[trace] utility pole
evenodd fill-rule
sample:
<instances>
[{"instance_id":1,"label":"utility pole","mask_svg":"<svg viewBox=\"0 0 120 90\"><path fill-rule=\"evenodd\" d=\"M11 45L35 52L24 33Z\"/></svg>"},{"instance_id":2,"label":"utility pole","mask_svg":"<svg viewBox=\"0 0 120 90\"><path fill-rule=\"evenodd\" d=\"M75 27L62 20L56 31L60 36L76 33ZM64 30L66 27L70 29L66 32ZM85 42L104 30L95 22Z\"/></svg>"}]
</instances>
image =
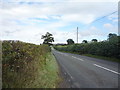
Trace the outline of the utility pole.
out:
<instances>
[{"instance_id":1,"label":"utility pole","mask_svg":"<svg viewBox=\"0 0 120 90\"><path fill-rule=\"evenodd\" d=\"M77 28L77 44L78 42L78 26Z\"/></svg>"}]
</instances>

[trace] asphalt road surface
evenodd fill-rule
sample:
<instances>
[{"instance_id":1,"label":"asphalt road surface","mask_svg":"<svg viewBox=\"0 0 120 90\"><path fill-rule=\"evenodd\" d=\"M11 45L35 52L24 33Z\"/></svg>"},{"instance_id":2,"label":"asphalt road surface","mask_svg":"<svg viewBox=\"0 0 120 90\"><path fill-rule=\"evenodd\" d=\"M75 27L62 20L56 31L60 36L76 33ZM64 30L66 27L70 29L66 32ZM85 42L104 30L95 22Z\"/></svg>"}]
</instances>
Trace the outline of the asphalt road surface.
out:
<instances>
[{"instance_id":1,"label":"asphalt road surface","mask_svg":"<svg viewBox=\"0 0 120 90\"><path fill-rule=\"evenodd\" d=\"M70 82L72 88L118 88L118 81L119 81L118 79L120 75L120 73L118 73L118 63L107 61L99 59L91 58L92 57L83 56L75 54L65 53L57 51L53 49L52 51L57 60L57 61L61 67L61 68L64 72L63 73L68 77L64 79L67 79L69 83Z\"/></svg>"}]
</instances>

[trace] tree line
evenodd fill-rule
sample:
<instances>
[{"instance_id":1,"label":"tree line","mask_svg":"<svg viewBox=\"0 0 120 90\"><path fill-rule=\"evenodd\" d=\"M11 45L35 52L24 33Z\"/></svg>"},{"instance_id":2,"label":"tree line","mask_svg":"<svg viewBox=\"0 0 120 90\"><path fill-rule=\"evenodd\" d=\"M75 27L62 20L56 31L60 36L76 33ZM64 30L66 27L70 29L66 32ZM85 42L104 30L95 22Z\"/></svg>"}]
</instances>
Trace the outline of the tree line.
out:
<instances>
[{"instance_id":1,"label":"tree line","mask_svg":"<svg viewBox=\"0 0 120 90\"><path fill-rule=\"evenodd\" d=\"M76 52L80 54L89 54L103 56L109 57L120 58L120 36L115 35L117 34L110 33L108 36L107 40L102 41L98 42L97 39L92 39L91 42L86 41L88 40L83 40L82 43L79 44L75 44L73 40L72 39L68 39L67 41L67 45L60 47L62 46L54 46L55 49L62 51L72 52Z\"/></svg>"},{"instance_id":2,"label":"tree line","mask_svg":"<svg viewBox=\"0 0 120 90\"><path fill-rule=\"evenodd\" d=\"M54 45L54 48L61 51L74 52L76 52L80 54L89 54L103 56L109 57L120 58L120 36L117 36L119 35L113 33L109 33L108 36L107 40L101 41L99 43L97 39L92 39L91 42L86 41L88 40L83 40L82 43L78 44L75 44L73 40L71 39L66 40L67 42L67 44L62 45L64 46L58 45ZM54 42L54 38L52 34L48 32L44 35L42 35L41 39L44 39L43 44L53 45L52 42Z\"/></svg>"}]
</instances>

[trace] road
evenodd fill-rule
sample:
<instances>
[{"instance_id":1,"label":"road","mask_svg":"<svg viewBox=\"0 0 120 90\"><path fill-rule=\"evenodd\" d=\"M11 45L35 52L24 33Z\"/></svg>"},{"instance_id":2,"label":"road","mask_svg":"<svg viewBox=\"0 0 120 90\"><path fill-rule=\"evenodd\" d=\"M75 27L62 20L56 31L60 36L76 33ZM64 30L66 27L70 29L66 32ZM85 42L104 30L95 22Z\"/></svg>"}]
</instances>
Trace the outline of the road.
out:
<instances>
[{"instance_id":1,"label":"road","mask_svg":"<svg viewBox=\"0 0 120 90\"><path fill-rule=\"evenodd\" d=\"M72 88L118 88L118 78L120 75L120 73L118 73L118 63L102 60L80 55L67 53L60 52L53 49L52 51L57 60L57 62L58 62L60 66L63 71L64 75L65 75L68 77L64 79L67 79L69 83L70 82Z\"/></svg>"}]
</instances>

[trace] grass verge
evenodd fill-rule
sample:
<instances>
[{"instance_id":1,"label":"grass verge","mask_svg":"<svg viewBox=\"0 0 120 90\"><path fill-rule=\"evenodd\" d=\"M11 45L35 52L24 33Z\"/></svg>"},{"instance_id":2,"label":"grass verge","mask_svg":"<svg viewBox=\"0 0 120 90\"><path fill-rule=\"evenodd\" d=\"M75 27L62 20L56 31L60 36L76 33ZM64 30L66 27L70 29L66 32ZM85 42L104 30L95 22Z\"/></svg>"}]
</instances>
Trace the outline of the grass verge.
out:
<instances>
[{"instance_id":1,"label":"grass verge","mask_svg":"<svg viewBox=\"0 0 120 90\"><path fill-rule=\"evenodd\" d=\"M57 85L59 81L58 70L59 72L58 67L54 57L51 53L50 47L46 45L36 45L28 43L17 41L3 41L2 44L2 79L2 88L56 88Z\"/></svg>"},{"instance_id":2,"label":"grass verge","mask_svg":"<svg viewBox=\"0 0 120 90\"><path fill-rule=\"evenodd\" d=\"M48 53L46 56L46 64L42 66L42 70L39 69L38 71L38 73L36 73L36 77L37 77L35 81L36 82L34 82L30 85L28 87L43 88L56 88L58 83L59 83L60 79L58 75L59 70L58 72L58 66L54 57L52 54L53 53ZM37 65L38 69L39 67L36 62L36 67Z\"/></svg>"},{"instance_id":3,"label":"grass verge","mask_svg":"<svg viewBox=\"0 0 120 90\"><path fill-rule=\"evenodd\" d=\"M88 54L84 54L82 55L87 56L95 58L102 59L115 62L120 62L120 60L115 58L107 57L94 55Z\"/></svg>"}]
</instances>

